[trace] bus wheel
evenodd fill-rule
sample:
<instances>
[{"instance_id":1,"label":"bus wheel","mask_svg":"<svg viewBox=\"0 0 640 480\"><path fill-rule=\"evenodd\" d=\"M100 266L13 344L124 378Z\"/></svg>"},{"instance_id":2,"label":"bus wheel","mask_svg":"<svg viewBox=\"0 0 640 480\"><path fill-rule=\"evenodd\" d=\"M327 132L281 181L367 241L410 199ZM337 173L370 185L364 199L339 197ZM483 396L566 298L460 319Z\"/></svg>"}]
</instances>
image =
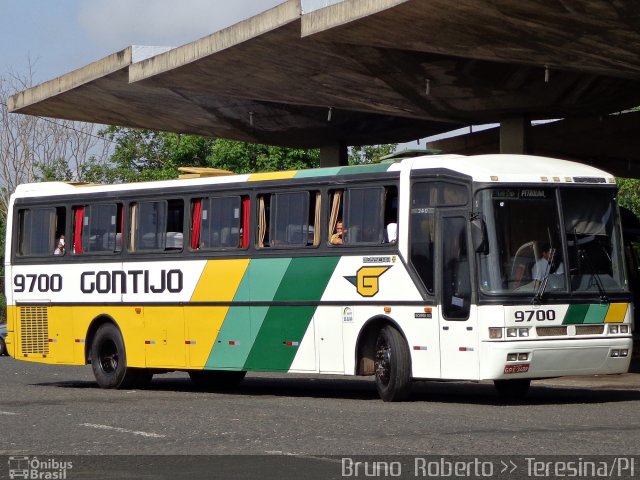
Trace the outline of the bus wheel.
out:
<instances>
[{"instance_id":1,"label":"bus wheel","mask_svg":"<svg viewBox=\"0 0 640 480\"><path fill-rule=\"evenodd\" d=\"M200 370L196 371L188 371L189 375L193 383L202 388L227 388L236 386L243 380L247 372L245 371L234 371L212 370Z\"/></svg>"},{"instance_id":2,"label":"bus wheel","mask_svg":"<svg viewBox=\"0 0 640 480\"><path fill-rule=\"evenodd\" d=\"M91 360L93 373L99 386L103 388L117 389L130 388L135 383L138 378L138 370L126 367L126 356L124 344L121 333L117 327L110 322L99 327L96 333L92 344L91 353Z\"/></svg>"},{"instance_id":3,"label":"bus wheel","mask_svg":"<svg viewBox=\"0 0 640 480\"><path fill-rule=\"evenodd\" d=\"M530 379L514 379L512 380L494 380L494 385L501 398L508 401L515 401L523 399L526 395L529 389L531 381Z\"/></svg>"},{"instance_id":4,"label":"bus wheel","mask_svg":"<svg viewBox=\"0 0 640 480\"><path fill-rule=\"evenodd\" d=\"M0 356L6 355L7 354L7 350L5 341L4 339L0 337Z\"/></svg>"},{"instance_id":5,"label":"bus wheel","mask_svg":"<svg viewBox=\"0 0 640 480\"><path fill-rule=\"evenodd\" d=\"M401 401L407 398L411 387L411 381L410 354L404 339L398 330L390 326L385 326L379 332L376 343L375 364L375 379L378 392L383 401Z\"/></svg>"}]
</instances>

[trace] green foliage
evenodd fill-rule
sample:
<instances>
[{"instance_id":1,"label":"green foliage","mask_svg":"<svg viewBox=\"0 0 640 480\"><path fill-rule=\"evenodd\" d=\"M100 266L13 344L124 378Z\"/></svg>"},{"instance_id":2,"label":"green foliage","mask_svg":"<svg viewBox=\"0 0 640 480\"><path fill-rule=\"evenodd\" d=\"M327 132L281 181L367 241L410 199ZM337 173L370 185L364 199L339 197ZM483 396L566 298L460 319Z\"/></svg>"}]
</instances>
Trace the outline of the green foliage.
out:
<instances>
[{"instance_id":1,"label":"green foliage","mask_svg":"<svg viewBox=\"0 0 640 480\"><path fill-rule=\"evenodd\" d=\"M225 169L238 173L245 173L309 168L319 165L319 150L292 149L220 139L214 139L197 136L118 127L109 127L103 132L115 145L111 169L94 163L90 164L82 176L91 177L82 179L93 181L100 180L104 183L130 182L176 178L179 174L178 167L208 167Z\"/></svg>"},{"instance_id":2,"label":"green foliage","mask_svg":"<svg viewBox=\"0 0 640 480\"><path fill-rule=\"evenodd\" d=\"M378 163L380 162L381 158L394 152L397 148L398 144L383 144L379 145L374 145L351 147L349 153L349 165L369 164Z\"/></svg>"},{"instance_id":3,"label":"green foliage","mask_svg":"<svg viewBox=\"0 0 640 480\"><path fill-rule=\"evenodd\" d=\"M636 216L640 217L640 179L616 178L619 190L618 195L618 202L620 206L630 209Z\"/></svg>"},{"instance_id":4,"label":"green foliage","mask_svg":"<svg viewBox=\"0 0 640 480\"><path fill-rule=\"evenodd\" d=\"M215 140L203 137L165 132L160 132L142 129L130 129L121 127L109 126L102 132L109 140L115 143L114 153L111 158L112 168L108 169L95 165L87 172L97 177L102 176L108 183L119 182L131 182L177 178L178 174L177 168L181 166L206 166L205 160Z\"/></svg>"},{"instance_id":5,"label":"green foliage","mask_svg":"<svg viewBox=\"0 0 640 480\"><path fill-rule=\"evenodd\" d=\"M319 166L319 150L315 149L308 150L300 149L293 149L234 141L230 140L218 139L214 144L207 159L207 166L229 170L239 174L268 171L278 171L310 168Z\"/></svg>"},{"instance_id":6,"label":"green foliage","mask_svg":"<svg viewBox=\"0 0 640 480\"><path fill-rule=\"evenodd\" d=\"M73 179L73 174L70 168L68 162L65 158L59 158L47 165L40 163L34 163L35 177L36 181L63 181Z\"/></svg>"}]
</instances>

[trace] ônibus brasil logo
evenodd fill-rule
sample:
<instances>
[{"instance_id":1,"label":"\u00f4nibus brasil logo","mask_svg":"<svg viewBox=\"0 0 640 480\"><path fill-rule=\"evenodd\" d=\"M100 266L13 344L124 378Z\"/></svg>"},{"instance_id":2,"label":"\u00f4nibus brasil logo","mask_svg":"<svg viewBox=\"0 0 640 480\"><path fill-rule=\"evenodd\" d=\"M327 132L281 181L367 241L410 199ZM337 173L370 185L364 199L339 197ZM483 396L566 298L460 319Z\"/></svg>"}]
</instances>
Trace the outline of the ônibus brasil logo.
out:
<instances>
[{"instance_id":1,"label":"\u00f4nibus brasil logo","mask_svg":"<svg viewBox=\"0 0 640 480\"><path fill-rule=\"evenodd\" d=\"M63 480L67 479L67 472L73 468L72 462L68 461L61 461L53 458L41 459L37 457L19 456L10 456L8 460L9 476L11 480L15 479L40 480Z\"/></svg>"}]
</instances>

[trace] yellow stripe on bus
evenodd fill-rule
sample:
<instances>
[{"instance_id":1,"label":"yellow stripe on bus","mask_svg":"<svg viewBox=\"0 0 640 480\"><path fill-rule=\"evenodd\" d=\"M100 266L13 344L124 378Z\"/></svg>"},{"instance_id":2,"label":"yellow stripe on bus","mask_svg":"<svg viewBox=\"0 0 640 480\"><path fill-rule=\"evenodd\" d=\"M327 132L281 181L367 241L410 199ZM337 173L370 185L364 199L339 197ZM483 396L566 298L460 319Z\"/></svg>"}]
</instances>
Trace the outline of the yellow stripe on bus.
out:
<instances>
[{"instance_id":1,"label":"yellow stripe on bus","mask_svg":"<svg viewBox=\"0 0 640 480\"><path fill-rule=\"evenodd\" d=\"M612 303L609 307L608 311L605 318L605 323L621 323L623 322L628 308L628 304L624 303Z\"/></svg>"},{"instance_id":2,"label":"yellow stripe on bus","mask_svg":"<svg viewBox=\"0 0 640 480\"><path fill-rule=\"evenodd\" d=\"M221 302L227 302L232 300L247 269L250 259L232 260L209 260L206 265L195 288L190 302L212 301Z\"/></svg>"},{"instance_id":3,"label":"yellow stripe on bus","mask_svg":"<svg viewBox=\"0 0 640 480\"><path fill-rule=\"evenodd\" d=\"M249 181L277 180L293 178L299 171L284 171L282 172L266 172L249 175Z\"/></svg>"}]
</instances>

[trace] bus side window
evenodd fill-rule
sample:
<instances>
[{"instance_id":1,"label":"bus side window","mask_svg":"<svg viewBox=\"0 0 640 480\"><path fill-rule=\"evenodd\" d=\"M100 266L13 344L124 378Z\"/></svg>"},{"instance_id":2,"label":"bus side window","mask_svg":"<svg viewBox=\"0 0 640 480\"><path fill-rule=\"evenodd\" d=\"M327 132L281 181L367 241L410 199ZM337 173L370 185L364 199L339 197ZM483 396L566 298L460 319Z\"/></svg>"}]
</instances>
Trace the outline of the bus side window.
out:
<instances>
[{"instance_id":1,"label":"bus side window","mask_svg":"<svg viewBox=\"0 0 640 480\"><path fill-rule=\"evenodd\" d=\"M36 208L22 209L18 211L18 234L17 255L22 256L28 256L51 255L56 247L60 239L65 233L66 209L63 207L46 207L42 208Z\"/></svg>"},{"instance_id":2,"label":"bus side window","mask_svg":"<svg viewBox=\"0 0 640 480\"><path fill-rule=\"evenodd\" d=\"M302 247L319 245L320 240L319 229L321 206L321 195L319 191L303 191L301 192L293 192L277 193L269 195L259 195L258 200L258 247Z\"/></svg>"},{"instance_id":3,"label":"bus side window","mask_svg":"<svg viewBox=\"0 0 640 480\"><path fill-rule=\"evenodd\" d=\"M247 220L245 211L248 207L248 197L234 196L216 197L194 199L192 203L191 242L191 249L234 248L243 248L243 238L244 224Z\"/></svg>"},{"instance_id":4,"label":"bus side window","mask_svg":"<svg viewBox=\"0 0 640 480\"><path fill-rule=\"evenodd\" d=\"M434 221L435 217L433 209L412 208L410 219L410 257L411 263L421 279L429 294L434 294L434 242L435 234Z\"/></svg>"},{"instance_id":5,"label":"bus side window","mask_svg":"<svg viewBox=\"0 0 640 480\"><path fill-rule=\"evenodd\" d=\"M123 208L122 204L104 204L77 206L73 207L71 250L73 255L92 254L102 254L117 253L122 250Z\"/></svg>"},{"instance_id":6,"label":"bus side window","mask_svg":"<svg viewBox=\"0 0 640 480\"><path fill-rule=\"evenodd\" d=\"M370 187L368 188L351 188L346 191L344 212L345 216L343 224L344 232L343 244L381 244L384 240L384 230L383 226L384 204L383 205L385 189L382 187Z\"/></svg>"},{"instance_id":7,"label":"bus side window","mask_svg":"<svg viewBox=\"0 0 640 480\"><path fill-rule=\"evenodd\" d=\"M393 243L397 241L398 213L398 194L397 187L393 186L385 187L384 212L385 237L384 241L388 243Z\"/></svg>"},{"instance_id":8,"label":"bus side window","mask_svg":"<svg viewBox=\"0 0 640 480\"><path fill-rule=\"evenodd\" d=\"M184 202L180 199L139 202L131 205L130 221L131 229L129 246L132 251L182 251L184 242L183 234L184 224Z\"/></svg>"}]
</instances>

